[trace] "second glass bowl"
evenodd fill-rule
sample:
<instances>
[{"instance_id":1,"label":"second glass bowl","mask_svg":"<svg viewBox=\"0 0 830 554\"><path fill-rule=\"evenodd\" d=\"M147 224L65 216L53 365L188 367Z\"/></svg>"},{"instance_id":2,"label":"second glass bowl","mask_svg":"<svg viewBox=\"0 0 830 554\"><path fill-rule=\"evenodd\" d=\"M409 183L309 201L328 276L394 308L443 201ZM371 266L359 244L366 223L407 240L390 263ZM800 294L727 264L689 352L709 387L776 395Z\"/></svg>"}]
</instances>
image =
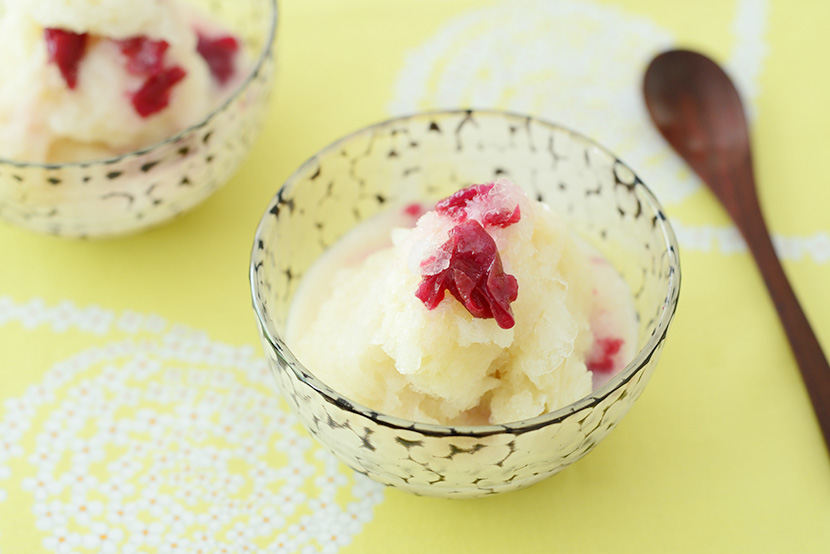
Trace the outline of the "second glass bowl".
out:
<instances>
[{"instance_id":1,"label":"second glass bowl","mask_svg":"<svg viewBox=\"0 0 830 554\"><path fill-rule=\"evenodd\" d=\"M274 76L274 44L277 21L277 0L243 0L236 2L201 2L210 14L239 36L251 62L247 76L229 98L199 122L154 145L111 158L82 162L47 164L0 159L0 217L13 224L39 232L66 237L99 237L131 233L163 222L197 205L227 181L246 157L262 125Z\"/></svg>"}]
</instances>

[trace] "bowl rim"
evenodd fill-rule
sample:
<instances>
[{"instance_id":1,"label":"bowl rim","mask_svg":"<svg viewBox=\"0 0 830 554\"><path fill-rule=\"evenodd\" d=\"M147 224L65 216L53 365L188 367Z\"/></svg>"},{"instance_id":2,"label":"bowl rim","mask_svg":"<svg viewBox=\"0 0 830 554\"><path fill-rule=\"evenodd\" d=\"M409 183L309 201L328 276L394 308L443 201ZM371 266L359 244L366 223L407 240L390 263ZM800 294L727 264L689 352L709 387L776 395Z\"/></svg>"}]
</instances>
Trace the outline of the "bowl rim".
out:
<instances>
[{"instance_id":1,"label":"bowl rim","mask_svg":"<svg viewBox=\"0 0 830 554\"><path fill-rule=\"evenodd\" d=\"M50 163L46 162L24 161L11 159L0 156L0 165L6 165L18 168L29 168L51 170L67 168L83 168L95 165L111 165L127 159L136 158L160 149L169 144L176 143L186 136L209 124L212 119L238 98L259 75L266 60L272 53L280 18L278 14L278 0L265 0L270 7L269 14L269 22L267 35L256 61L251 67L244 80L239 83L236 88L225 100L209 111L207 115L198 121L160 140L140 148L112 156L79 161Z\"/></svg>"},{"instance_id":2,"label":"bowl rim","mask_svg":"<svg viewBox=\"0 0 830 554\"><path fill-rule=\"evenodd\" d=\"M662 207L652 192L632 169L609 150L590 138L567 127L536 116L505 110L486 108L463 108L425 111L385 119L352 132L332 142L317 152L291 173L273 197L264 212L256 229L249 267L249 278L253 307L261 335L300 381L311 387L327 402L389 428L418 432L424 435L437 437L452 436L483 437L505 433L520 434L538 429L562 421L574 413L598 404L634 377L653 357L658 347L665 339L678 305L681 278L679 248L675 234ZM527 419L499 424L473 425L447 425L419 422L384 413L355 402L333 389L318 378L297 359L274 328L272 322L264 316L257 294L257 246L263 239L264 228L273 208L280 202L283 192L312 166L316 167L317 158L366 133L403 122L464 114L469 117L479 113L489 117L516 118L534 122L554 130L563 131L599 150L634 175L634 186L639 187L642 193L641 201L646 201L657 216L654 224L659 229L669 257L669 271L667 292L663 300L664 309L660 313L653 333L631 361L601 387L567 406Z\"/></svg>"}]
</instances>

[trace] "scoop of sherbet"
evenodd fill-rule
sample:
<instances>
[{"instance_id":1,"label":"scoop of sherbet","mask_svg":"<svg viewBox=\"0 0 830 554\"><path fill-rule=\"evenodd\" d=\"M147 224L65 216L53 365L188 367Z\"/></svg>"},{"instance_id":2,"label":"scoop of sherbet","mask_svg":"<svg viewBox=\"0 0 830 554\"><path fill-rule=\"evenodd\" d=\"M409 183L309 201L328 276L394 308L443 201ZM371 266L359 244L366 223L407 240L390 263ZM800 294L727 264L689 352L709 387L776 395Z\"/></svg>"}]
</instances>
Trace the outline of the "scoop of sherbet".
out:
<instances>
[{"instance_id":1,"label":"scoop of sherbet","mask_svg":"<svg viewBox=\"0 0 830 554\"><path fill-rule=\"evenodd\" d=\"M200 121L224 94L198 49L199 31L215 32L215 26L190 7L172 0L7 0L0 18L0 31L4 44L4 60L0 67L0 156L21 161L72 161L116 154L151 144ZM126 44L137 39L158 47L163 67L137 66ZM67 71L65 52L53 51L71 33L86 36L81 58ZM145 47L143 56L153 49Z\"/></svg>"},{"instance_id":2,"label":"scoop of sherbet","mask_svg":"<svg viewBox=\"0 0 830 554\"><path fill-rule=\"evenodd\" d=\"M308 327L288 339L299 359L324 382L349 398L380 411L416 421L449 424L503 423L533 417L567 405L591 392L591 376L584 361L593 341L588 322L593 300L589 261L560 217L547 206L527 198L518 187L504 180L494 183L494 197L474 199L459 210L437 209L424 214L413 229L396 229L393 233L393 246L374 253L358 265L338 271L331 292ZM516 220L507 225L482 224L495 243L505 272L515 277L519 291L511 306L516 324L502 329L494 318L478 318L449 293L430 310L416 294L426 271L434 273L447 268L440 260L431 266L428 260L447 242L450 231L462 221L476 220L480 225L487 214L499 214L499 221Z\"/></svg>"},{"instance_id":3,"label":"scoop of sherbet","mask_svg":"<svg viewBox=\"0 0 830 554\"><path fill-rule=\"evenodd\" d=\"M18 13L45 28L58 28L80 33L88 33L115 38L126 38L139 35L146 35L152 38L166 40L172 44L181 39L176 3L166 0L5 0L4 4L7 12Z\"/></svg>"}]
</instances>

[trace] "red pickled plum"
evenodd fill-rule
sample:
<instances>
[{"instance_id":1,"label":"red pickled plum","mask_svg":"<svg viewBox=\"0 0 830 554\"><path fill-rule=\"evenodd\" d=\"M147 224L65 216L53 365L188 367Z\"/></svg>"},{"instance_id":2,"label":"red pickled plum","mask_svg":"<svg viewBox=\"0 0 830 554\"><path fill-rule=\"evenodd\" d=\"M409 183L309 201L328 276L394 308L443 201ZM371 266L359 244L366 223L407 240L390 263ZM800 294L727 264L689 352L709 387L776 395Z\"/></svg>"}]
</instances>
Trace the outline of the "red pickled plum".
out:
<instances>
[{"instance_id":1,"label":"red pickled plum","mask_svg":"<svg viewBox=\"0 0 830 554\"><path fill-rule=\"evenodd\" d=\"M214 78L221 84L227 83L232 77L235 71L235 67L234 60L239 47L237 39L231 36L224 36L216 38L209 38L199 32L198 37L197 51L205 60Z\"/></svg>"},{"instance_id":2,"label":"red pickled plum","mask_svg":"<svg viewBox=\"0 0 830 554\"><path fill-rule=\"evenodd\" d=\"M164 109L169 104L170 94L172 87L186 76L186 72L179 66L174 66L151 76L146 80L142 87L133 94L131 100L132 104L139 115L143 117L147 117Z\"/></svg>"},{"instance_id":3,"label":"red pickled plum","mask_svg":"<svg viewBox=\"0 0 830 554\"><path fill-rule=\"evenodd\" d=\"M126 67L129 72L138 75L156 75L162 72L164 55L170 45L165 40L151 40L145 36L140 36L117 41L121 51L127 58L127 62Z\"/></svg>"},{"instance_id":4,"label":"red pickled plum","mask_svg":"<svg viewBox=\"0 0 830 554\"><path fill-rule=\"evenodd\" d=\"M411 203L404 207L403 213L408 216L417 218L424 214L426 210L421 204L417 203Z\"/></svg>"},{"instance_id":5,"label":"red pickled plum","mask_svg":"<svg viewBox=\"0 0 830 554\"><path fill-rule=\"evenodd\" d=\"M486 226L494 226L504 228L519 222L521 218L520 206L516 206L512 211L508 208L500 208L486 213L483 218L483 224Z\"/></svg>"},{"instance_id":6,"label":"red pickled plum","mask_svg":"<svg viewBox=\"0 0 830 554\"><path fill-rule=\"evenodd\" d=\"M596 339L592 350L586 363L589 370L593 372L607 373L616 370L615 358L621 350L624 343L623 339L603 337Z\"/></svg>"},{"instance_id":7,"label":"red pickled plum","mask_svg":"<svg viewBox=\"0 0 830 554\"><path fill-rule=\"evenodd\" d=\"M516 300L518 293L518 283L514 276L504 273L501 260L495 241L476 220L467 220L449 231L449 240L442 245L436 257L427 259L422 265L423 270L429 271L429 267L448 262L447 267L435 274L425 274L416 294L429 310L436 308L444 298L445 291L449 291L475 318L495 318L497 324L504 329L512 328L515 322L510 303Z\"/></svg>"},{"instance_id":8,"label":"red pickled plum","mask_svg":"<svg viewBox=\"0 0 830 554\"><path fill-rule=\"evenodd\" d=\"M494 186L491 182L490 184L485 184L473 185L459 190L448 197L442 200L437 203L435 209L438 214L448 216L459 222L464 221L467 217L467 207L473 200L490 192Z\"/></svg>"},{"instance_id":9,"label":"red pickled plum","mask_svg":"<svg viewBox=\"0 0 830 554\"><path fill-rule=\"evenodd\" d=\"M43 33L50 62L56 64L68 88L74 89L77 84L78 67L85 53L88 36L86 33L80 34L58 28L46 28Z\"/></svg>"}]
</instances>

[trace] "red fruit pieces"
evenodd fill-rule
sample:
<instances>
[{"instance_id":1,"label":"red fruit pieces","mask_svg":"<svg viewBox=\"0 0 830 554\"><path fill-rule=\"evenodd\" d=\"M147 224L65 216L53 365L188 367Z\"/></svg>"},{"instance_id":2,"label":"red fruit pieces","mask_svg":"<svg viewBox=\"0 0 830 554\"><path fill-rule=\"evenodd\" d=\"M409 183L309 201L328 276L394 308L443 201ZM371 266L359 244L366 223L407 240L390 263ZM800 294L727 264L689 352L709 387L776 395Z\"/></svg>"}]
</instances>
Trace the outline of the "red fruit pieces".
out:
<instances>
[{"instance_id":1,"label":"red fruit pieces","mask_svg":"<svg viewBox=\"0 0 830 554\"><path fill-rule=\"evenodd\" d=\"M494 190L496 183L490 183L470 186L460 190L436 204L436 213L449 217L459 224L471 217L478 219L486 227L500 227L504 228L519 222L521 218L521 211L519 205L503 205L507 198L500 193L504 188Z\"/></svg>"},{"instance_id":2,"label":"red fruit pieces","mask_svg":"<svg viewBox=\"0 0 830 554\"><path fill-rule=\"evenodd\" d=\"M131 93L131 101L135 110L141 117L145 118L159 112L167 107L170 101L170 93L173 87L188 74L181 66L164 67L164 58L169 45L165 40L152 40L146 36L141 35L115 41L126 58L126 68L128 72L138 76L144 76L145 80L139 89Z\"/></svg>"},{"instance_id":3,"label":"red fruit pieces","mask_svg":"<svg viewBox=\"0 0 830 554\"><path fill-rule=\"evenodd\" d=\"M170 92L173 86L180 81L186 76L185 70L178 66L174 66L163 70L150 76L138 90L133 93L131 98L132 104L137 113L142 117L147 117L164 109L169 103Z\"/></svg>"},{"instance_id":4,"label":"red fruit pieces","mask_svg":"<svg viewBox=\"0 0 830 554\"><path fill-rule=\"evenodd\" d=\"M483 220L484 225L491 226L496 226L504 228L519 222L521 218L520 206L519 208L518 204L512 212L509 208L499 208L488 212L484 215Z\"/></svg>"},{"instance_id":5,"label":"red fruit pieces","mask_svg":"<svg viewBox=\"0 0 830 554\"><path fill-rule=\"evenodd\" d=\"M437 252L421 262L422 281L415 295L430 309L434 309L443 299L445 291L449 291L475 318L494 318L499 326L506 329L512 328L515 322L510 303L516 300L518 293L518 284L515 277L505 273L496 243L486 228L497 227L507 227L520 221L521 213L515 185L505 182L496 181L492 183L473 185L460 190L436 204L435 210L438 215L448 218L456 225L449 230L449 240L440 246Z\"/></svg>"},{"instance_id":6,"label":"red fruit pieces","mask_svg":"<svg viewBox=\"0 0 830 554\"><path fill-rule=\"evenodd\" d=\"M239 47L237 39L231 36L226 36L215 38L209 38L202 34L198 33L197 51L205 60L215 80L222 85L229 81L235 72L235 68L234 59Z\"/></svg>"},{"instance_id":7,"label":"red fruit pieces","mask_svg":"<svg viewBox=\"0 0 830 554\"><path fill-rule=\"evenodd\" d=\"M587 361L587 366L590 371L595 372L612 372L615 368L615 364L614 357L619 353L624 341L618 338L610 338L605 337L596 339L593 348Z\"/></svg>"},{"instance_id":8,"label":"red fruit pieces","mask_svg":"<svg viewBox=\"0 0 830 554\"><path fill-rule=\"evenodd\" d=\"M186 76L185 70L178 66L164 68L164 56L170 44L162 40L151 40L145 36L137 36L126 39L114 41L126 57L126 70L134 75L146 76L146 80L139 89L131 94L131 101L134 108L141 117L147 117L164 109L168 104L172 87ZM48 28L43 31L50 62L56 63L68 87L74 89L77 83L78 68L85 53L88 35L55 28Z\"/></svg>"},{"instance_id":9,"label":"red fruit pieces","mask_svg":"<svg viewBox=\"0 0 830 554\"><path fill-rule=\"evenodd\" d=\"M417 218L425 213L425 209L421 204L417 203L411 203L403 208L403 213L408 216Z\"/></svg>"},{"instance_id":10,"label":"red fruit pieces","mask_svg":"<svg viewBox=\"0 0 830 554\"><path fill-rule=\"evenodd\" d=\"M479 222L470 219L449 230L449 240L440 247L437 257L448 261L448 266L434 275L424 275L415 295L431 310L438 306L448 290L476 318L494 318L499 327L506 329L512 328L515 322L510 304L518 297L518 283L514 276L505 273L495 242ZM435 263L435 257L430 257L421 265Z\"/></svg>"},{"instance_id":11,"label":"red fruit pieces","mask_svg":"<svg viewBox=\"0 0 830 554\"><path fill-rule=\"evenodd\" d=\"M122 53L126 56L127 60L126 68L131 73L138 75L155 75L161 73L163 69L163 60L165 53L169 46L167 42L163 40L151 40L145 36L138 36L116 41Z\"/></svg>"},{"instance_id":12,"label":"red fruit pieces","mask_svg":"<svg viewBox=\"0 0 830 554\"><path fill-rule=\"evenodd\" d=\"M467 205L474 199L480 196L486 195L493 188L494 184L490 183L470 186L457 191L453 194L437 203L435 209L438 214L446 215L461 222L467 219Z\"/></svg>"},{"instance_id":13,"label":"red fruit pieces","mask_svg":"<svg viewBox=\"0 0 830 554\"><path fill-rule=\"evenodd\" d=\"M77 84L78 69L85 52L88 37L86 33L80 34L56 28L45 28L44 35L49 61L56 64L69 89L74 89Z\"/></svg>"}]
</instances>

